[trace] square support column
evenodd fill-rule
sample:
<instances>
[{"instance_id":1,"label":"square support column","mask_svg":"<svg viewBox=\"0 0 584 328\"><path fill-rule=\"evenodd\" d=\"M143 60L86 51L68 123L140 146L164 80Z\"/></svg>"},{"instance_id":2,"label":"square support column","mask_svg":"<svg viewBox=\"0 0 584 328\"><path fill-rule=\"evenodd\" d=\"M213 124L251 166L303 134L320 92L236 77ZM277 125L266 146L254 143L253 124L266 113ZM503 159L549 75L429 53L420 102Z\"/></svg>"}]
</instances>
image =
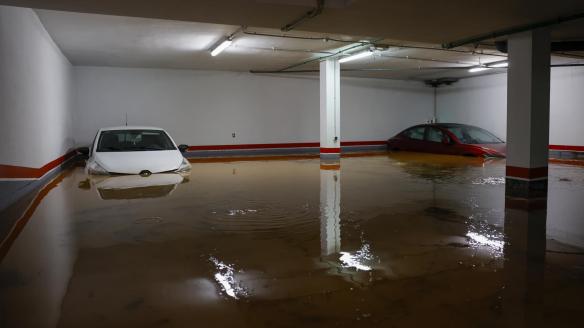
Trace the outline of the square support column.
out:
<instances>
[{"instance_id":1,"label":"square support column","mask_svg":"<svg viewBox=\"0 0 584 328\"><path fill-rule=\"evenodd\" d=\"M339 159L340 155L340 87L340 66L338 60L334 59L328 59L320 63L320 151L321 159Z\"/></svg>"},{"instance_id":2,"label":"square support column","mask_svg":"<svg viewBox=\"0 0 584 328\"><path fill-rule=\"evenodd\" d=\"M507 157L506 180L506 195L510 197L528 198L537 197L547 197L547 189L549 133L550 81L550 39L549 30L543 29L538 29L532 31L515 34L509 38L508 43L509 62L507 88Z\"/></svg>"}]
</instances>

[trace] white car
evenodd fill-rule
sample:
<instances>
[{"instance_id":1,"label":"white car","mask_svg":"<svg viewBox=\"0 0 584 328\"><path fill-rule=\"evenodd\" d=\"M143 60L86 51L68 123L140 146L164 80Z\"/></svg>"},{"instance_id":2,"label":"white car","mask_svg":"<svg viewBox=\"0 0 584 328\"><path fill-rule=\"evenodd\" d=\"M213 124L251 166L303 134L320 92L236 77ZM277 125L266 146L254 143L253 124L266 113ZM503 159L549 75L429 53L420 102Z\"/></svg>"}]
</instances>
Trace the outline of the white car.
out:
<instances>
[{"instance_id":1,"label":"white car","mask_svg":"<svg viewBox=\"0 0 584 328\"><path fill-rule=\"evenodd\" d=\"M143 176L148 176L155 173L184 172L191 170L191 165L182 154L189 146L181 145L177 147L173 140L163 129L154 127L124 126L119 127L102 128L98 132L90 149L81 147L80 152L88 155L86 170L88 174L139 174Z\"/></svg>"}]
</instances>

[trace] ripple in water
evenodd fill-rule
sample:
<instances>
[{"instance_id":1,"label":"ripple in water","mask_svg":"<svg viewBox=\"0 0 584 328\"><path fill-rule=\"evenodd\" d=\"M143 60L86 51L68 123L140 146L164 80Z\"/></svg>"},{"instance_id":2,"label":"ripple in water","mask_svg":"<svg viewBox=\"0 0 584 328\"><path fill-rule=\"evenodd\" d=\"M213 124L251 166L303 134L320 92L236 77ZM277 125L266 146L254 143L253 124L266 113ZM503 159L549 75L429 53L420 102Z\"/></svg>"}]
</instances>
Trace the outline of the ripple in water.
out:
<instances>
[{"instance_id":1,"label":"ripple in water","mask_svg":"<svg viewBox=\"0 0 584 328\"><path fill-rule=\"evenodd\" d=\"M505 184L505 178L503 177L487 177L485 178L479 178L472 181L472 184L477 185L498 185Z\"/></svg>"},{"instance_id":2,"label":"ripple in water","mask_svg":"<svg viewBox=\"0 0 584 328\"><path fill-rule=\"evenodd\" d=\"M271 233L282 232L288 235L293 234L313 234L318 231L319 221L319 211L318 207L311 207L308 203L297 206L287 204L271 203L269 204L252 204L245 209L216 209L211 214L204 217L205 223L212 227L214 231L233 233Z\"/></svg>"}]
</instances>

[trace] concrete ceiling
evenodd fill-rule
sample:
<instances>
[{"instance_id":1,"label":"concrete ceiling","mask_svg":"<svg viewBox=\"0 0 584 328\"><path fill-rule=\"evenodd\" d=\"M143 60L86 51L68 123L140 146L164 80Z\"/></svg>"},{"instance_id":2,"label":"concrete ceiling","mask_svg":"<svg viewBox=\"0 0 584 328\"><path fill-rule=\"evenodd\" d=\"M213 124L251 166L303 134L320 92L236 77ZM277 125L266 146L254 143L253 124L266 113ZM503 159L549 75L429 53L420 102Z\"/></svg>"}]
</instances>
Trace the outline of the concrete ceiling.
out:
<instances>
[{"instance_id":1,"label":"concrete ceiling","mask_svg":"<svg viewBox=\"0 0 584 328\"><path fill-rule=\"evenodd\" d=\"M584 0L460 0L438 1L416 0L399 1L381 0L325 0L325 7L321 15L307 21L297 28L300 30L324 33L371 36L377 38L433 43L438 44L511 27L584 12ZM315 0L153 0L146 1L139 0L0 0L0 4L12 5L25 7L79 12L200 22L240 26L240 25L278 29L313 8L317 4ZM584 37L584 22L576 25L565 24L554 29L555 37L559 39Z\"/></svg>"},{"instance_id":2,"label":"concrete ceiling","mask_svg":"<svg viewBox=\"0 0 584 328\"><path fill-rule=\"evenodd\" d=\"M464 69L477 64L505 60L505 55L488 47L476 49L460 48L455 51L445 51L435 44L397 41L389 39L375 39L371 37L295 31L284 33L277 29L250 27L236 34L233 45L216 57L210 56L209 49L228 35L238 30L239 26L143 18L66 12L47 10L36 10L39 17L54 40L74 65L220 70L245 71L276 71L304 62L308 63L294 67L290 70L318 70L318 58L332 54L360 40L373 40L387 46L370 57L343 64L344 76L424 80L445 77L458 77L475 76ZM554 58L554 63L565 63L584 62L576 58L559 58ZM490 74L504 71L504 69L493 69L478 74ZM330 39L324 43L323 38ZM291 36L303 38L287 38ZM275 36L257 35L267 34Z\"/></svg>"}]
</instances>

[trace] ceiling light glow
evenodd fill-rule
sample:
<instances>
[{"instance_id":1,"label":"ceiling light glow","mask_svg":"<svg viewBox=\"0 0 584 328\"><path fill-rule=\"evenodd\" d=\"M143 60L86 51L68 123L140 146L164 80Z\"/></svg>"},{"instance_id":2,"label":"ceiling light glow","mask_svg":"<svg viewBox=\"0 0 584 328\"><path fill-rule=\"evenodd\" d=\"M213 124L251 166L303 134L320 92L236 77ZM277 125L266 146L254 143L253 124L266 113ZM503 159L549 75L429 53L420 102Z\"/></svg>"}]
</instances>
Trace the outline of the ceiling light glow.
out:
<instances>
[{"instance_id":1,"label":"ceiling light glow","mask_svg":"<svg viewBox=\"0 0 584 328\"><path fill-rule=\"evenodd\" d=\"M232 40L228 39L225 40L211 51L211 54L212 56L216 56L231 45L233 42Z\"/></svg>"},{"instance_id":2,"label":"ceiling light glow","mask_svg":"<svg viewBox=\"0 0 584 328\"><path fill-rule=\"evenodd\" d=\"M474 67L470 69L467 71L471 73L479 72L491 69L492 68L486 67Z\"/></svg>"},{"instance_id":3,"label":"ceiling light glow","mask_svg":"<svg viewBox=\"0 0 584 328\"><path fill-rule=\"evenodd\" d=\"M366 57L370 56L374 53L373 52L368 50L363 52L362 52L352 55L343 58L339 60L339 63L343 63Z\"/></svg>"},{"instance_id":4,"label":"ceiling light glow","mask_svg":"<svg viewBox=\"0 0 584 328\"><path fill-rule=\"evenodd\" d=\"M215 280L221 285L221 290L226 294L232 298L237 299L241 296L247 296L247 292L241 287L237 283L235 276L235 270L233 265L228 265L224 263L216 258L211 256L209 259L217 268L217 272L214 276Z\"/></svg>"}]
</instances>

